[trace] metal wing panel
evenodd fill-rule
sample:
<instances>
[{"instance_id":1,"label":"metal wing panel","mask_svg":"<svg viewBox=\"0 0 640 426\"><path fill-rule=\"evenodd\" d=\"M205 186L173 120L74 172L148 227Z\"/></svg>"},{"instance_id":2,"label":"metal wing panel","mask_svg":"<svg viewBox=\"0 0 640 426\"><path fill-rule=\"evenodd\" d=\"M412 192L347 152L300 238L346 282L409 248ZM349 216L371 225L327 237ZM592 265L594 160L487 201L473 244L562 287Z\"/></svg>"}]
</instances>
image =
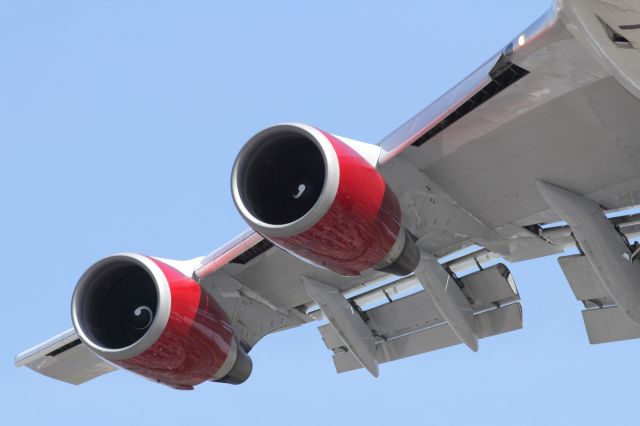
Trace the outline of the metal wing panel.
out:
<instances>
[{"instance_id":1,"label":"metal wing panel","mask_svg":"<svg viewBox=\"0 0 640 426\"><path fill-rule=\"evenodd\" d=\"M54 337L47 341L18 355L15 361L16 367L25 366L46 376L69 383L78 385L117 369L116 367L91 352L80 340L75 330L71 329Z\"/></svg>"},{"instance_id":2,"label":"metal wing panel","mask_svg":"<svg viewBox=\"0 0 640 426\"><path fill-rule=\"evenodd\" d=\"M634 0L571 0L565 10L566 20L571 23L570 30L609 73L615 77L617 81L636 97L640 97L640 33L637 28L640 21L640 4Z\"/></svg>"},{"instance_id":3,"label":"metal wing panel","mask_svg":"<svg viewBox=\"0 0 640 426\"><path fill-rule=\"evenodd\" d=\"M555 4L546 14L464 81L380 142L383 152L380 160L382 172L401 199L409 198L405 193L420 190L406 185L401 176L409 163L431 182L426 188L437 196L450 198L456 206L502 236L503 241L522 240L520 231L508 227L520 227L559 220L536 191L533 179L550 181L591 197L608 210L640 204L640 101L634 95L640 92L629 89L630 82L639 84L640 54L635 47L622 50L607 35L603 23L586 16L598 14L635 41L630 29L621 29L638 16L639 6L621 0L577 2L569 0ZM407 224L408 229L418 229L422 245L434 253L445 253L470 241L483 245L482 239L467 232L456 232L432 226L420 227L423 217L408 217L417 224ZM495 244L484 246L516 260L550 254L554 251L540 243L538 249L528 244L521 253L508 253ZM500 81L500 71L516 66L527 73L518 79L507 78L494 94L478 96ZM604 49L606 54L594 53L597 48Z\"/></svg>"},{"instance_id":4,"label":"metal wing panel","mask_svg":"<svg viewBox=\"0 0 640 426\"><path fill-rule=\"evenodd\" d=\"M389 161L434 127L462 104L485 87L491 80L489 73L501 56L498 54L489 60L475 71L468 77L417 114L385 138L379 144L382 149L378 163L383 164Z\"/></svg>"},{"instance_id":5,"label":"metal wing panel","mask_svg":"<svg viewBox=\"0 0 640 426\"><path fill-rule=\"evenodd\" d=\"M627 182L637 182L640 172L636 150L640 149L640 125L622 122L621 117L640 116L640 103L611 78L605 78L594 84L563 96L508 123L495 131L474 140L421 170L435 181L483 222L494 228L511 223L532 224L526 219L547 210L547 205L539 195L533 182L535 178L553 182L583 194L593 194L601 190L604 197L598 201L609 209L624 207L636 201L637 194L616 192L616 185ZM554 216L547 216L548 220L554 220Z\"/></svg>"},{"instance_id":6,"label":"metal wing panel","mask_svg":"<svg viewBox=\"0 0 640 426\"><path fill-rule=\"evenodd\" d=\"M590 344L608 343L616 341L640 338L640 327L629 319L618 307L607 307L599 309L593 309L583 310L582 313Z\"/></svg>"},{"instance_id":7,"label":"metal wing panel","mask_svg":"<svg viewBox=\"0 0 640 426\"><path fill-rule=\"evenodd\" d=\"M379 362L386 362L462 343L424 290L416 293L397 299L365 311L361 315L376 339L375 359ZM474 310L474 329L478 337L482 338L519 329L522 325L521 309L519 303L519 295L508 270L504 265L499 264L489 268L475 272L459 279L461 289ZM355 369L360 367L350 352L349 346L344 343L336 331L333 324L328 324L318 327L327 348L333 351L336 369L340 372Z\"/></svg>"},{"instance_id":8,"label":"metal wing panel","mask_svg":"<svg viewBox=\"0 0 640 426\"><path fill-rule=\"evenodd\" d=\"M514 52L524 48L520 41L533 40L540 37L552 27L554 26L558 18L556 5L554 4L548 11L531 25L518 37L466 78L382 140L379 144L382 150L379 160L380 164L385 164L437 125L459 107L492 82L491 74L499 60L506 54L510 55Z\"/></svg>"},{"instance_id":9,"label":"metal wing panel","mask_svg":"<svg viewBox=\"0 0 640 426\"><path fill-rule=\"evenodd\" d=\"M429 328L388 341L383 341L377 344L376 358L380 364L456 345L461 343L459 339L448 324L443 324ZM484 338L516 330L522 328L522 315L520 303L515 303L504 307L479 314L474 317L479 338ZM349 351L336 350L333 359L336 371L340 373L357 369L362 367ZM330 328L325 328L321 330L325 342L335 343L338 338L331 335L334 331Z\"/></svg>"},{"instance_id":10,"label":"metal wing panel","mask_svg":"<svg viewBox=\"0 0 640 426\"><path fill-rule=\"evenodd\" d=\"M388 274L375 271L366 271L360 276L342 276L326 269L312 264L274 245L253 230L246 230L228 243L201 259L199 265L195 268L194 275L200 281L216 282L216 276L229 276L274 305L285 310L313 303L303 287L300 277L305 276L333 285L341 291L345 291L370 283L375 280L383 278Z\"/></svg>"},{"instance_id":11,"label":"metal wing panel","mask_svg":"<svg viewBox=\"0 0 640 426\"><path fill-rule=\"evenodd\" d=\"M270 300L253 291L242 283L222 270L218 270L213 274L200 281L201 286L210 293L219 303L229 317L234 334L243 348L247 350L255 345L266 334L300 325L310 320L301 312L295 309L288 309L276 305Z\"/></svg>"},{"instance_id":12,"label":"metal wing panel","mask_svg":"<svg viewBox=\"0 0 640 426\"><path fill-rule=\"evenodd\" d=\"M265 253L263 258L257 258L251 262L241 267L230 265L223 270L254 291L278 306L285 308L293 308L312 303L301 282L302 275L330 284L343 292L370 282L387 274L374 271L367 271L361 276L343 276L311 264L298 258L278 247L274 247Z\"/></svg>"}]
</instances>

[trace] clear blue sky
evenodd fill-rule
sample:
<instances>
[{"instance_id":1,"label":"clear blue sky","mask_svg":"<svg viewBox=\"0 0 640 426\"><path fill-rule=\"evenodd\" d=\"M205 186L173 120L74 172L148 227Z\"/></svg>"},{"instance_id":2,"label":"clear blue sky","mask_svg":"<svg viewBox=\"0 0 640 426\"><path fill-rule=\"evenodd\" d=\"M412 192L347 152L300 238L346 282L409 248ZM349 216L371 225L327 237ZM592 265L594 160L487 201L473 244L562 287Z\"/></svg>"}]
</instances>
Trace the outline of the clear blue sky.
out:
<instances>
[{"instance_id":1,"label":"clear blue sky","mask_svg":"<svg viewBox=\"0 0 640 426\"><path fill-rule=\"evenodd\" d=\"M277 121L303 121L355 139L376 142L487 59L547 9L550 0L469 0L393 2L365 1L119 1L0 1L0 250L3 302L0 311L0 423L57 425L82 424L342 424L346 422L450 425L467 424L630 424L636 413L639 341L589 346L579 308L554 258L511 266L523 298L525 329L483 341L477 355L460 346L382 366L379 380L362 371L337 375L314 324L265 338L252 352L255 373L243 386L204 384L192 392L174 391L125 372L111 374L77 388L13 366L14 354L70 327L69 303L75 282L89 264L107 254L126 250L165 257L188 258L207 253L246 228L230 201L229 174L234 157L245 140L258 130Z\"/></svg>"}]
</instances>

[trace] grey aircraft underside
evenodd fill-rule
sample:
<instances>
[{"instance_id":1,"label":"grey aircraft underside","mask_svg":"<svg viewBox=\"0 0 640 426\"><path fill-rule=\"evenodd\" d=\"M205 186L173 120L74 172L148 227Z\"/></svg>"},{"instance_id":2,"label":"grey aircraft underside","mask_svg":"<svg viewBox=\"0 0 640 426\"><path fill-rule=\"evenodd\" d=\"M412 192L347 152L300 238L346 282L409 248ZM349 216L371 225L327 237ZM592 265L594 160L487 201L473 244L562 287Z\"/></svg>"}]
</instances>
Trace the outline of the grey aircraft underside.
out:
<instances>
[{"instance_id":1,"label":"grey aircraft underside","mask_svg":"<svg viewBox=\"0 0 640 426\"><path fill-rule=\"evenodd\" d=\"M509 271L498 259L516 262L559 254L558 261L577 299L584 303L583 318L591 344L640 337L640 249L628 241L640 235L640 214L607 218L606 214L640 205L640 2L631 0L566 0L555 3L550 10L468 77L374 146L336 136L376 168L397 197L407 241L419 256L407 273L396 273L387 265L345 275L308 261L260 230L251 229L207 256L187 261L162 260L199 284L217 302L227 316L239 352L246 353L265 335L314 321L328 320L318 328L339 373L364 367L377 376L379 364L462 343L477 351L480 339L522 328L522 314L518 292ZM75 327L17 356L16 362L58 380L79 384L116 369L119 364L95 349ZM224 372L235 371L236 354ZM578 255L562 255L565 250L578 248ZM224 373L218 373L210 379L223 381Z\"/></svg>"}]
</instances>

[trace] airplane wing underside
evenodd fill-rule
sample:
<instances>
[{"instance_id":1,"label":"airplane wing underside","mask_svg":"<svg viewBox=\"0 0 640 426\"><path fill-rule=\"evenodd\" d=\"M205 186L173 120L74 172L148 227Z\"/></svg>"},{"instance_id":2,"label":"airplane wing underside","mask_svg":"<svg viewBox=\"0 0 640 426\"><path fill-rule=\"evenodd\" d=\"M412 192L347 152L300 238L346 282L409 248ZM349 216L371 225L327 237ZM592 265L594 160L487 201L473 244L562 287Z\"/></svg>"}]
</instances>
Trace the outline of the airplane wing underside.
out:
<instances>
[{"instance_id":1,"label":"airplane wing underside","mask_svg":"<svg viewBox=\"0 0 640 426\"><path fill-rule=\"evenodd\" d=\"M633 279L640 273L639 248L628 241L640 235L640 218L634 214L608 218L604 215L640 204L640 6L632 0L567 0L555 3L549 11L471 75L381 141L376 151L349 140L342 140L374 165L397 196L406 237L405 248L414 245L420 254L409 274L398 279L386 266L363 270L356 274L341 274L303 259L304 255L292 255L286 243L250 230L208 256L177 266L214 297L227 317L240 350L247 352L265 335L324 318L329 322L318 328L339 372L364 367L377 376L378 364L461 343L477 351L477 340L518 329L523 325L518 291L508 269L498 259L514 262L563 253L565 249L577 249L578 253L558 258L577 300L584 303L583 315L590 341L596 343L640 337L640 290ZM74 372L57 356L72 348L62 337L54 349L49 342L19 355L16 363L75 384L116 368L80 345L76 348L86 374ZM439 268L433 259L453 256ZM81 342L71 331L64 339ZM55 374L47 374L52 365L60 365ZM466 248L467 254L450 255ZM296 198L306 189L302 184Z\"/></svg>"}]
</instances>

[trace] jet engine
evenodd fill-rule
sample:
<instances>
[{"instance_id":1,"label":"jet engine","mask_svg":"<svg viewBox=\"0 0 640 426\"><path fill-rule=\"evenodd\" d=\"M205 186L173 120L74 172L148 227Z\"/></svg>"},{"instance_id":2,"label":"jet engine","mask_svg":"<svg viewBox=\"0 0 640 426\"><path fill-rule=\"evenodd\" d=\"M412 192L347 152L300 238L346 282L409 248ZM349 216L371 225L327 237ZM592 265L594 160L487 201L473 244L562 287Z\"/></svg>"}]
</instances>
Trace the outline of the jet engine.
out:
<instances>
[{"instance_id":1,"label":"jet engine","mask_svg":"<svg viewBox=\"0 0 640 426\"><path fill-rule=\"evenodd\" d=\"M402 275L412 272L418 263L419 255L411 237L401 225L401 212L398 199L375 167L343 140L316 128L302 124L283 124L267 128L250 139L241 150L234 164L231 183L234 202L243 217L253 229L284 249L312 262L344 275L357 275L371 267Z\"/></svg>"},{"instance_id":2,"label":"jet engine","mask_svg":"<svg viewBox=\"0 0 640 426\"><path fill-rule=\"evenodd\" d=\"M236 342L227 316L213 298L193 280L160 260L136 254L120 254L104 258L89 268L80 279L74 291L72 302L72 321L81 340L99 356L121 367L161 383L180 389L188 389L207 380L212 380L237 384L247 379L252 369L251 359Z\"/></svg>"}]
</instances>

